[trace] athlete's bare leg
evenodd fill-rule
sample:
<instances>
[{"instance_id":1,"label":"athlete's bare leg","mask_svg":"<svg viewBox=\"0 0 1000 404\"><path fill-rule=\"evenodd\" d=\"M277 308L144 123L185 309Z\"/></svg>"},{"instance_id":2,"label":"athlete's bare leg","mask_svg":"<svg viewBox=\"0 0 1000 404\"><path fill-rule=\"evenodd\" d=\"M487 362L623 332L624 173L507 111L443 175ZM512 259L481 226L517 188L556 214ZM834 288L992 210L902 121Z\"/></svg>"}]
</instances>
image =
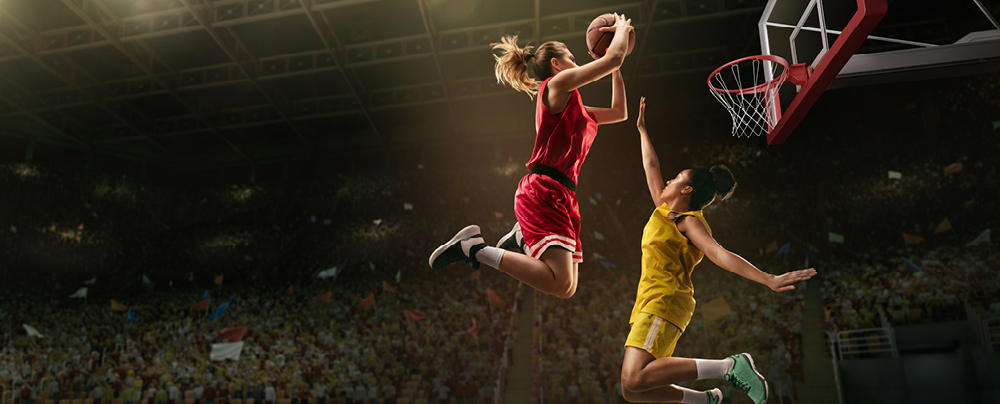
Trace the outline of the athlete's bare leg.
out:
<instances>
[{"instance_id":1,"label":"athlete's bare leg","mask_svg":"<svg viewBox=\"0 0 1000 404\"><path fill-rule=\"evenodd\" d=\"M634 394L645 393L656 397L653 401L680 401L680 395L675 398L669 395L676 391L679 395L681 391L671 384L695 380L699 377L696 363L693 359L668 357L657 359L650 353L642 349L627 345L622 368L622 378L623 394L628 391ZM669 396L662 396L658 394L666 394Z\"/></svg>"},{"instance_id":2,"label":"athlete's bare leg","mask_svg":"<svg viewBox=\"0 0 1000 404\"><path fill-rule=\"evenodd\" d=\"M527 284L542 292L565 299L574 295L577 287L578 271L578 265L573 262L572 254L569 250L556 246L551 246L542 254L540 260L526 255L512 252L505 253L501 261L498 269Z\"/></svg>"}]
</instances>

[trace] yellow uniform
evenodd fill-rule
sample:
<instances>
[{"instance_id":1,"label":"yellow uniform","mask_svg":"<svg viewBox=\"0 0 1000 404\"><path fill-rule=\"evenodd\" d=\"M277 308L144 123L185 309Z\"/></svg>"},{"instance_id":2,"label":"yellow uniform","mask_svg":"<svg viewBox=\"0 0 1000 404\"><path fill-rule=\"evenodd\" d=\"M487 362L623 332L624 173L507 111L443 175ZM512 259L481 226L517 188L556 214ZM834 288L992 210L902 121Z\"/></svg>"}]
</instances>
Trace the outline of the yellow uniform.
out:
<instances>
[{"instance_id":1,"label":"yellow uniform","mask_svg":"<svg viewBox=\"0 0 1000 404\"><path fill-rule=\"evenodd\" d=\"M625 345L646 350L657 358L671 356L678 338L690 322L695 307L694 290L691 278L693 269L705 255L678 230L675 220L683 216L697 217L711 234L711 230L701 211L675 212L664 203L653 212L643 231L642 242L642 274L638 286L637 299L630 317L631 330Z\"/></svg>"}]
</instances>

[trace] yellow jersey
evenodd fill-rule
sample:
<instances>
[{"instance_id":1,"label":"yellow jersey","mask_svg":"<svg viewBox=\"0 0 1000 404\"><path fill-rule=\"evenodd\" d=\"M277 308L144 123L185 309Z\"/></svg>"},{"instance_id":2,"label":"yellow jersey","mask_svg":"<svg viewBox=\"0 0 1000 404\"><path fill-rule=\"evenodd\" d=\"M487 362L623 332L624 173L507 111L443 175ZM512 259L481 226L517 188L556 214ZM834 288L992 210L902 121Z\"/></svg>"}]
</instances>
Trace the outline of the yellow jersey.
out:
<instances>
[{"instance_id":1,"label":"yellow jersey","mask_svg":"<svg viewBox=\"0 0 1000 404\"><path fill-rule=\"evenodd\" d=\"M691 278L693 268L704 258L704 253L696 247L679 231L675 222L668 217L672 214L697 217L711 234L711 230L701 211L674 212L665 203L654 210L644 229L641 243L642 257L641 262L642 272L638 287L636 302L630 317L630 324L634 323L640 313L652 314L663 318L683 331L689 324L695 308L694 290Z\"/></svg>"}]
</instances>

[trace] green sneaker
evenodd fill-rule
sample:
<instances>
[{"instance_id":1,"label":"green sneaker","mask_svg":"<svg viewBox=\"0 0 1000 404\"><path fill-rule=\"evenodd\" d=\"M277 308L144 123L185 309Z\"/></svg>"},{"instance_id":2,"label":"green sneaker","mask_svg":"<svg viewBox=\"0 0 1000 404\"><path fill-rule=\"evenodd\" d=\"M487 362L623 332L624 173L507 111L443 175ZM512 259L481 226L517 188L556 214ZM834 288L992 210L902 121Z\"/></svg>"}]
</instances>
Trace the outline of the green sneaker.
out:
<instances>
[{"instance_id":1,"label":"green sneaker","mask_svg":"<svg viewBox=\"0 0 1000 404\"><path fill-rule=\"evenodd\" d=\"M708 395L707 404L720 404L723 398L721 390L716 388L704 392Z\"/></svg>"},{"instance_id":2,"label":"green sneaker","mask_svg":"<svg viewBox=\"0 0 1000 404\"><path fill-rule=\"evenodd\" d=\"M724 376L725 380L731 382L733 386L744 392L753 400L755 404L766 404L768 397L768 389L766 381L762 375L756 370L752 357L747 353L743 353L729 357L734 363L732 370Z\"/></svg>"}]
</instances>

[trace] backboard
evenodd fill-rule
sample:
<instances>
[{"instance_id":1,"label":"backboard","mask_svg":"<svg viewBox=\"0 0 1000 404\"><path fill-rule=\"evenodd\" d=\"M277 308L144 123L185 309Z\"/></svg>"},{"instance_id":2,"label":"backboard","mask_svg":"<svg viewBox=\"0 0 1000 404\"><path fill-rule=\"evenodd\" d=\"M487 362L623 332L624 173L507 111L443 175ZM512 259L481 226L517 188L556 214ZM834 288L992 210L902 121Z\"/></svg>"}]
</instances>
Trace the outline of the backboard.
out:
<instances>
[{"instance_id":1,"label":"backboard","mask_svg":"<svg viewBox=\"0 0 1000 404\"><path fill-rule=\"evenodd\" d=\"M945 1L923 0L896 1L889 5L887 0L826 1L818 0L768 0L758 24L762 54L783 57L790 65L806 64L806 78L800 85L787 84L776 94L771 115L776 120L766 139L769 145L783 143L823 93L828 89L902 81L921 80L1000 71L1000 25L995 17L1000 13L1000 2L993 0L959 0Z\"/></svg>"}]
</instances>

